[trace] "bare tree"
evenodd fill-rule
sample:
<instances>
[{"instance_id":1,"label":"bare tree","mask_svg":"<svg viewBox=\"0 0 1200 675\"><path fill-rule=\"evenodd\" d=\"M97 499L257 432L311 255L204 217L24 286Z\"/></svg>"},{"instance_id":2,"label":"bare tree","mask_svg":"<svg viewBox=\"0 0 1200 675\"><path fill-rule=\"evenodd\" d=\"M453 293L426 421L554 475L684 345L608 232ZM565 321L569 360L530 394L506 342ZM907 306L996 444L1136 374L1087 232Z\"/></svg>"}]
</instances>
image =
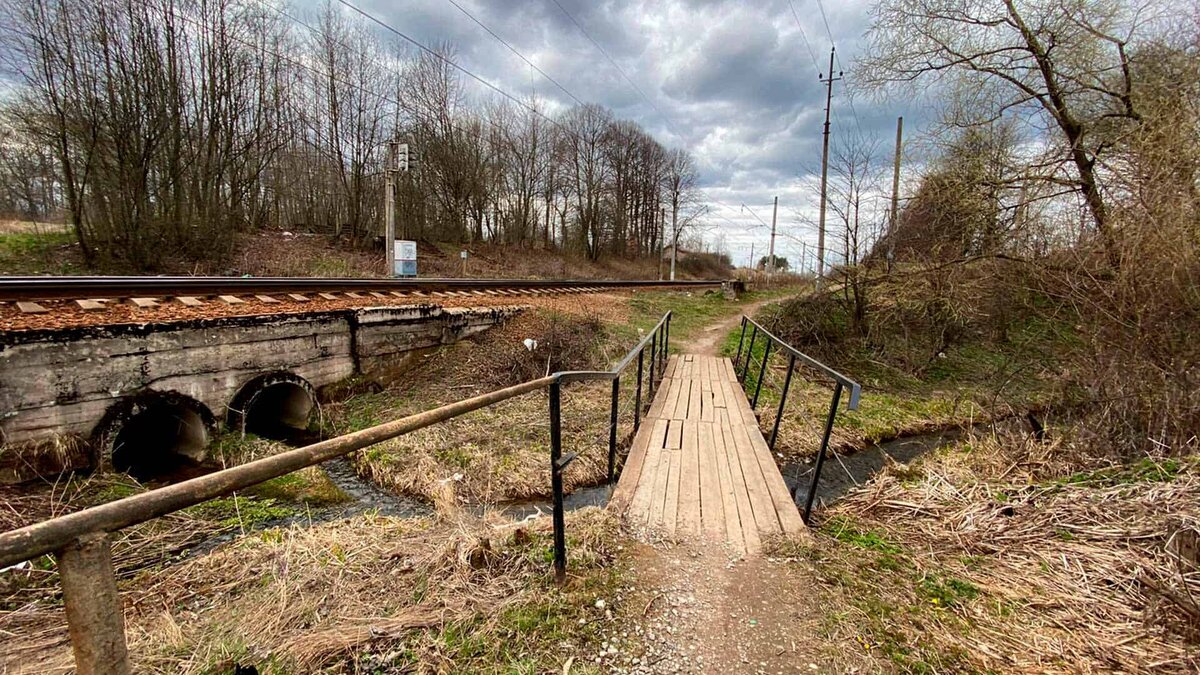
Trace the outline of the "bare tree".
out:
<instances>
[{"instance_id":1,"label":"bare tree","mask_svg":"<svg viewBox=\"0 0 1200 675\"><path fill-rule=\"evenodd\" d=\"M1098 169L1111 147L1111 129L1135 125L1141 117L1135 102L1129 47L1140 29L1152 20L1151 13L1119 2L1095 2L1091 0L1041 0L1018 3L1014 0L883 0L873 8L869 53L858 65L865 82L878 86L950 77L988 98L979 124L1004 116L1028 120L1037 127L1033 136L1045 135L1055 141L1054 163L1039 170L1041 180L1064 183L1077 190L1085 202L1111 265L1119 265L1118 234L1112 222ZM1057 170L1065 166L1072 170L1064 179Z\"/></svg>"}]
</instances>

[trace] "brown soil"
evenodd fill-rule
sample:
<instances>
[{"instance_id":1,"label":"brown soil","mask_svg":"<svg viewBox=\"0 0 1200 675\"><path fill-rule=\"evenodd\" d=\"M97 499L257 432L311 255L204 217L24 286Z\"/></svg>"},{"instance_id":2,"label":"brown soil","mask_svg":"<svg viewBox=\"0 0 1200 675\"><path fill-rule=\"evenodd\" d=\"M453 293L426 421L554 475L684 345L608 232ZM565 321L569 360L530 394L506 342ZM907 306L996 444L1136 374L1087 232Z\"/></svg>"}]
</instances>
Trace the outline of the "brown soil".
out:
<instances>
[{"instance_id":1,"label":"brown soil","mask_svg":"<svg viewBox=\"0 0 1200 675\"><path fill-rule=\"evenodd\" d=\"M625 599L626 622L619 622L621 632L612 631L605 656L594 656L612 672L651 673L783 673L846 672L861 664L848 662L830 663L828 655L818 653L813 636L819 633L825 609L818 605L815 579L803 568L760 556L736 558L715 547L686 544L660 546L636 544L633 556L637 587Z\"/></svg>"},{"instance_id":2,"label":"brown soil","mask_svg":"<svg viewBox=\"0 0 1200 675\"><path fill-rule=\"evenodd\" d=\"M781 298L771 298L757 301L743 306L738 314L730 316L697 331L686 339L679 342L680 352L708 356L718 356L722 342L728 333L740 324L742 315L751 316L760 308L768 303L779 302Z\"/></svg>"}]
</instances>

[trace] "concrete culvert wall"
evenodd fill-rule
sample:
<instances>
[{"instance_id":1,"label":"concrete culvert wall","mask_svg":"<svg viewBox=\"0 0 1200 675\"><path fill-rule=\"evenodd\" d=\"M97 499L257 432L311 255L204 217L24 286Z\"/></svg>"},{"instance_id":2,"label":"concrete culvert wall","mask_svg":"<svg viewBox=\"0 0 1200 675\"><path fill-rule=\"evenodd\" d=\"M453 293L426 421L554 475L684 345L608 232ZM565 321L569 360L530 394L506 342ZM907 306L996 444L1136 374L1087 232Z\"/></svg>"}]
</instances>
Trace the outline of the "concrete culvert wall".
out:
<instances>
[{"instance_id":1,"label":"concrete culvert wall","mask_svg":"<svg viewBox=\"0 0 1200 675\"><path fill-rule=\"evenodd\" d=\"M96 430L97 444L102 453L100 467L126 473L141 481L168 480L186 477L204 460L214 424L213 415L204 405L188 397L172 392L147 392L123 399L111 408Z\"/></svg>"},{"instance_id":2,"label":"concrete culvert wall","mask_svg":"<svg viewBox=\"0 0 1200 675\"><path fill-rule=\"evenodd\" d=\"M303 378L287 372L277 372L257 377L244 385L229 405L227 424L231 430L246 432L277 440L302 440L315 406L315 393L312 386Z\"/></svg>"}]
</instances>

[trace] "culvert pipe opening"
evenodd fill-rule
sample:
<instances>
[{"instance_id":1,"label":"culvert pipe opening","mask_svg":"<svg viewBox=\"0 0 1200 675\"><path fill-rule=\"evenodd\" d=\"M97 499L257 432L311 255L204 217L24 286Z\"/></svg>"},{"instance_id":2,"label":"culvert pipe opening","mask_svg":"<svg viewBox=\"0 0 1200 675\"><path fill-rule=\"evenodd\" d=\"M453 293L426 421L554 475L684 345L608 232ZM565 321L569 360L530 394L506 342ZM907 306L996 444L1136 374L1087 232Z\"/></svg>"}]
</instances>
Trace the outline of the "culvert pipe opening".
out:
<instances>
[{"instance_id":1,"label":"culvert pipe opening","mask_svg":"<svg viewBox=\"0 0 1200 675\"><path fill-rule=\"evenodd\" d=\"M199 411L180 403L157 401L132 414L119 428L112 445L112 464L114 470L128 473L139 481L170 480L181 477L199 465L204 458L209 439L208 425Z\"/></svg>"},{"instance_id":2,"label":"culvert pipe opening","mask_svg":"<svg viewBox=\"0 0 1200 675\"><path fill-rule=\"evenodd\" d=\"M247 409L244 414L246 431L267 438L278 440L293 440L307 429L309 420L314 404L311 394L302 386L289 382L281 382L266 386L249 401Z\"/></svg>"}]
</instances>

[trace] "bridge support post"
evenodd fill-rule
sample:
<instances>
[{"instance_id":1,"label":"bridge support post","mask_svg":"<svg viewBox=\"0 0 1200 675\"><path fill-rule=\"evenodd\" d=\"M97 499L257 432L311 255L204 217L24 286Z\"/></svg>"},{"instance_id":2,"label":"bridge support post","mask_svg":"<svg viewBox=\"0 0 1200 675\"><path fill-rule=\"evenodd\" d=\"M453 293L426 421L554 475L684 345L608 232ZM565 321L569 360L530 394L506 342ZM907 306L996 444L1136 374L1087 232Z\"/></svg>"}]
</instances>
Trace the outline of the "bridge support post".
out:
<instances>
[{"instance_id":1,"label":"bridge support post","mask_svg":"<svg viewBox=\"0 0 1200 675\"><path fill-rule=\"evenodd\" d=\"M635 435L640 427L640 421L642 405L642 385L644 357L644 349L639 351L638 360L637 375L635 391L634 428Z\"/></svg>"},{"instance_id":2,"label":"bridge support post","mask_svg":"<svg viewBox=\"0 0 1200 675\"><path fill-rule=\"evenodd\" d=\"M766 373L769 357L771 352L772 342L768 341L765 347L763 358L756 384L755 393L751 405L751 410L756 410L757 404L762 387L763 379Z\"/></svg>"},{"instance_id":3,"label":"bridge support post","mask_svg":"<svg viewBox=\"0 0 1200 675\"><path fill-rule=\"evenodd\" d=\"M769 441L769 448L774 451L781 420L784 410L796 361L796 357L793 353L789 358L788 369L782 389L780 400Z\"/></svg>"},{"instance_id":4,"label":"bridge support post","mask_svg":"<svg viewBox=\"0 0 1200 675\"><path fill-rule=\"evenodd\" d=\"M612 380L609 439L608 458L608 469L607 478L610 485L613 483L615 476L615 468L617 448L617 433L618 411L620 379L619 375Z\"/></svg>"},{"instance_id":5,"label":"bridge support post","mask_svg":"<svg viewBox=\"0 0 1200 675\"><path fill-rule=\"evenodd\" d=\"M843 387L840 381L835 384L832 400L823 433L822 440L813 470L813 475L802 516L805 523L809 523L812 507L814 503L821 472L829 442Z\"/></svg>"},{"instance_id":6,"label":"bridge support post","mask_svg":"<svg viewBox=\"0 0 1200 675\"><path fill-rule=\"evenodd\" d=\"M753 325L752 328L751 336L746 353L747 358L743 365L743 367L740 379L743 384L745 384L747 374L751 359L753 355L753 349L756 337L757 337L757 325Z\"/></svg>"},{"instance_id":7,"label":"bridge support post","mask_svg":"<svg viewBox=\"0 0 1200 675\"><path fill-rule=\"evenodd\" d=\"M70 637L76 665L78 675L127 675L131 673L125 638L122 603L118 592L113 568L109 538L106 533L91 533L80 537L70 545L54 554L59 570Z\"/></svg>"},{"instance_id":8,"label":"bridge support post","mask_svg":"<svg viewBox=\"0 0 1200 675\"><path fill-rule=\"evenodd\" d=\"M566 558L564 502L562 473L561 420L561 382L556 378L549 386L551 461L551 473L553 500L553 511L552 515L553 531L554 567L556 581L561 584L566 578Z\"/></svg>"},{"instance_id":9,"label":"bridge support post","mask_svg":"<svg viewBox=\"0 0 1200 675\"><path fill-rule=\"evenodd\" d=\"M747 323L747 319L745 315L743 315L741 321L741 329L737 352L733 364L735 371L740 361L744 342Z\"/></svg>"},{"instance_id":10,"label":"bridge support post","mask_svg":"<svg viewBox=\"0 0 1200 675\"><path fill-rule=\"evenodd\" d=\"M651 339L651 358L649 374L648 389L649 396L653 399L655 391L655 374L656 364L660 361L657 350L658 340L658 332L656 331Z\"/></svg>"}]
</instances>

